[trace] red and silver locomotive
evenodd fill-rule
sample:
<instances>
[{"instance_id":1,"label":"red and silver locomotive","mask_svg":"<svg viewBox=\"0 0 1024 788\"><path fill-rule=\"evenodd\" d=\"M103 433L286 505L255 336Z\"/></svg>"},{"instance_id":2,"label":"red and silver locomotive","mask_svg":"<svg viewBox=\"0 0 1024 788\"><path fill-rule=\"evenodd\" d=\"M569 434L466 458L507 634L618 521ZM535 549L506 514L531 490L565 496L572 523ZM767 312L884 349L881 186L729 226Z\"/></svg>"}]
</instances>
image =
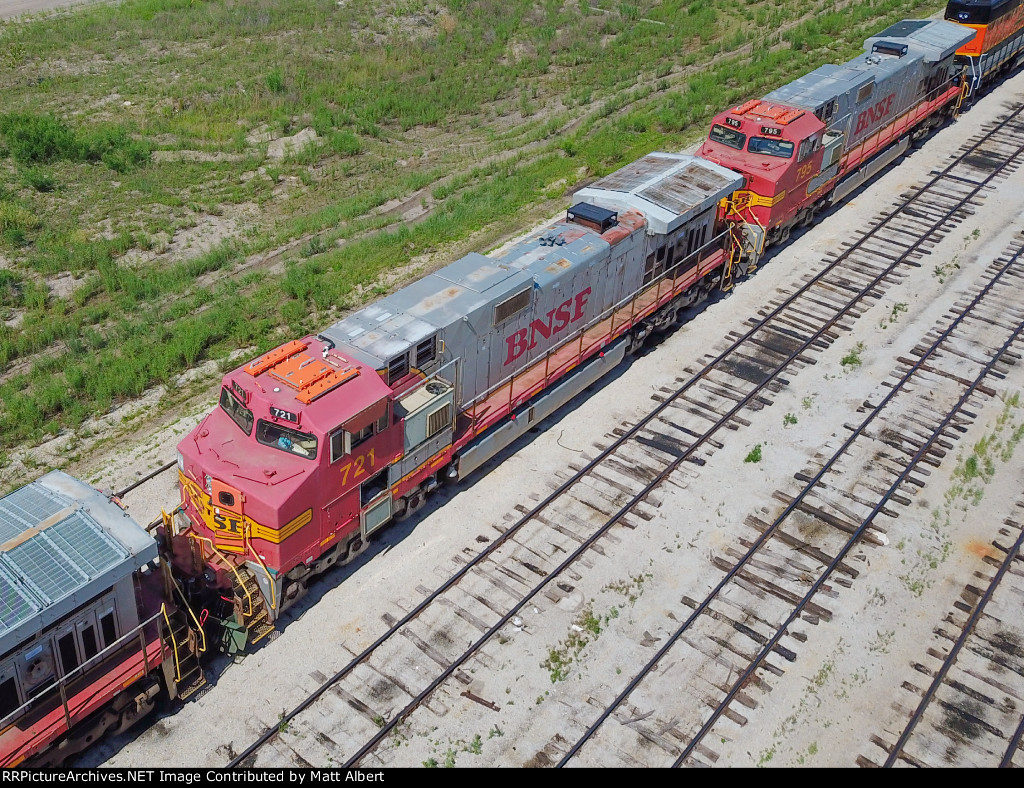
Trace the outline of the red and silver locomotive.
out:
<instances>
[{"instance_id":1,"label":"red and silver locomotive","mask_svg":"<svg viewBox=\"0 0 1024 788\"><path fill-rule=\"evenodd\" d=\"M741 173L746 183L727 201L722 218L744 226L750 254L758 254L768 245L784 242L794 227L810 224L816 213L845 197L904 153L912 141L939 125L954 111L967 88L954 61L955 53L973 37L973 31L946 21L903 20L864 42L866 53L842 65L826 65L764 96L717 115L698 155Z\"/></svg>"},{"instance_id":2,"label":"red and silver locomotive","mask_svg":"<svg viewBox=\"0 0 1024 788\"><path fill-rule=\"evenodd\" d=\"M375 531L389 521L414 511L438 484L466 476L615 365L652 331L673 325L680 310L703 299L732 274L731 237L716 220L719 202L734 192L742 179L734 172L694 156L660 153L645 157L579 192L567 215L500 255L472 254L347 317L318 334L288 343L224 376L219 406L178 446L183 507L169 525L183 571L214 573L223 588L258 582L265 604L259 633L246 624L254 640L300 594L311 575L357 556Z\"/></svg>"},{"instance_id":3,"label":"red and silver locomotive","mask_svg":"<svg viewBox=\"0 0 1024 788\"><path fill-rule=\"evenodd\" d=\"M124 512L116 500L63 473L54 471L0 499L0 766L58 764L86 747L109 729L125 730L154 708L157 697L184 698L206 683L197 659L206 648L202 623L185 602L183 591L158 558L158 542Z\"/></svg>"}]
</instances>

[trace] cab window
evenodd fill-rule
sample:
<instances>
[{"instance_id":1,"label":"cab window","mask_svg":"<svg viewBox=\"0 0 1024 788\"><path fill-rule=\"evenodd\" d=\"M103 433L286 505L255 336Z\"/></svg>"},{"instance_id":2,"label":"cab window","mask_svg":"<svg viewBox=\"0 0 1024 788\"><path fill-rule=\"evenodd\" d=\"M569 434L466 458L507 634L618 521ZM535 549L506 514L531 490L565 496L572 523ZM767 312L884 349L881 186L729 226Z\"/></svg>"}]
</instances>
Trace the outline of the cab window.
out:
<instances>
[{"instance_id":1,"label":"cab window","mask_svg":"<svg viewBox=\"0 0 1024 788\"><path fill-rule=\"evenodd\" d=\"M260 419L257 426L256 435L258 442L300 456L312 459L316 457L318 440L314 435L294 430Z\"/></svg>"},{"instance_id":2,"label":"cab window","mask_svg":"<svg viewBox=\"0 0 1024 788\"><path fill-rule=\"evenodd\" d=\"M252 411L244 407L227 388L221 388L220 406L247 436L251 434L254 420Z\"/></svg>"},{"instance_id":3,"label":"cab window","mask_svg":"<svg viewBox=\"0 0 1024 788\"><path fill-rule=\"evenodd\" d=\"M384 431L387 427L389 422L387 405L383 402L384 408L383 413L374 421L372 421L357 429L347 430L343 426L330 434L330 462L333 463L350 453L354 448L374 435ZM354 427L362 422L351 420L345 426Z\"/></svg>"},{"instance_id":4,"label":"cab window","mask_svg":"<svg viewBox=\"0 0 1024 788\"><path fill-rule=\"evenodd\" d=\"M794 143L790 141L780 139L764 137L752 137L749 142L748 147L748 152L790 159L794 150Z\"/></svg>"},{"instance_id":5,"label":"cab window","mask_svg":"<svg viewBox=\"0 0 1024 788\"><path fill-rule=\"evenodd\" d=\"M712 142L716 142L738 150L742 150L747 136L736 130L715 123L712 127L709 138Z\"/></svg>"},{"instance_id":6,"label":"cab window","mask_svg":"<svg viewBox=\"0 0 1024 788\"><path fill-rule=\"evenodd\" d=\"M801 162L808 158L816 149L816 137L811 137L801 142L799 147L797 161Z\"/></svg>"}]
</instances>

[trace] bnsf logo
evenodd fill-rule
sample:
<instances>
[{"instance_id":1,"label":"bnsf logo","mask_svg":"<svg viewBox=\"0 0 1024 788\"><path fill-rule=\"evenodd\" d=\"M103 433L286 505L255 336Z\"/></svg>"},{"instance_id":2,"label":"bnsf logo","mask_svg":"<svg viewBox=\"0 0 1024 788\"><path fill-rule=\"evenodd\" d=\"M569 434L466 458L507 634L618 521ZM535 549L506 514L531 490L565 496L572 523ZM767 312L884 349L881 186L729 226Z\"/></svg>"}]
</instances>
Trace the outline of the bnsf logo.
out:
<instances>
[{"instance_id":1,"label":"bnsf logo","mask_svg":"<svg viewBox=\"0 0 1024 788\"><path fill-rule=\"evenodd\" d=\"M520 357L523 353L537 345L537 335L540 334L545 340L557 334L571 324L582 318L587 299L592 289L589 287L566 300L546 314L546 320L540 319L533 320L527 328L522 328L506 338L508 353L503 365L507 365Z\"/></svg>"},{"instance_id":2,"label":"bnsf logo","mask_svg":"<svg viewBox=\"0 0 1024 788\"><path fill-rule=\"evenodd\" d=\"M872 124L888 116L891 111L895 93L873 105L859 114L855 134L859 134L863 130Z\"/></svg>"}]
</instances>

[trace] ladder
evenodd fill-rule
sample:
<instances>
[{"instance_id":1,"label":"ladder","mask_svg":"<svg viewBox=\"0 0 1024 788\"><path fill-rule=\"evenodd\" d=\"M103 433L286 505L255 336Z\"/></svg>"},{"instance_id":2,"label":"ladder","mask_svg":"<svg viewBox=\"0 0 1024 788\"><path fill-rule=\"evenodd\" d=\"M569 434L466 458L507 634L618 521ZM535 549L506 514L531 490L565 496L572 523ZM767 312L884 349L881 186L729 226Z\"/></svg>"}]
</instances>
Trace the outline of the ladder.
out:
<instances>
[{"instance_id":1,"label":"ladder","mask_svg":"<svg viewBox=\"0 0 1024 788\"><path fill-rule=\"evenodd\" d=\"M271 621L265 599L259 588L255 574L247 566L239 566L233 574L233 592L235 616L234 626L227 626L225 650L232 654L244 651L248 645L252 645L262 640L275 631L275 626Z\"/></svg>"},{"instance_id":2,"label":"ladder","mask_svg":"<svg viewBox=\"0 0 1024 788\"><path fill-rule=\"evenodd\" d=\"M188 624L187 617L180 611L172 611L169 615L165 607L164 616L167 625L165 639L166 644L169 648L173 659L175 692L178 699L184 701L207 684L199 659L200 648L197 633Z\"/></svg>"}]
</instances>

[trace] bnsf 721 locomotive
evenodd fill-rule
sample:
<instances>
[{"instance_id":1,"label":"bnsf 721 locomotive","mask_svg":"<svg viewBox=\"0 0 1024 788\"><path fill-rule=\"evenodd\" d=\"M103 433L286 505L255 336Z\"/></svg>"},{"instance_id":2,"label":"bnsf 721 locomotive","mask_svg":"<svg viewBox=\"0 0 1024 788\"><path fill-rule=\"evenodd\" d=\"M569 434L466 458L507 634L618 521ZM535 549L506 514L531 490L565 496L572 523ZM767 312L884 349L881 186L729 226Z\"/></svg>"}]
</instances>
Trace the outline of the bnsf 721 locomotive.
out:
<instances>
[{"instance_id":1,"label":"bnsf 721 locomotive","mask_svg":"<svg viewBox=\"0 0 1024 788\"><path fill-rule=\"evenodd\" d=\"M311 336L290 342L226 375L217 408L178 446L183 507L169 528L185 564L201 556L225 589L241 583L259 584L265 604L255 615L261 636L271 620L301 594L310 576L358 554L378 527L415 510L440 482L462 478L617 364L652 331L674 325L679 310L701 300L736 273L728 227L718 221L719 203L742 183L739 174L691 155L653 153L582 191L568 214L503 254L488 257L473 253Z\"/></svg>"},{"instance_id":2,"label":"bnsf 721 locomotive","mask_svg":"<svg viewBox=\"0 0 1024 788\"><path fill-rule=\"evenodd\" d=\"M182 504L165 525L180 570L249 600L237 637L254 641L272 629L274 618L302 594L311 576L357 555L378 528L417 509L437 485L464 477L621 361L652 332L672 327L681 311L754 269L766 246L776 243L896 158L913 140L954 113L971 86L955 58L977 32L947 21L904 20L866 41L864 54L845 64L825 66L763 97L719 114L697 156L653 153L579 191L567 215L500 254L469 255L313 335L287 343L224 376L219 405L178 445Z\"/></svg>"}]
</instances>

